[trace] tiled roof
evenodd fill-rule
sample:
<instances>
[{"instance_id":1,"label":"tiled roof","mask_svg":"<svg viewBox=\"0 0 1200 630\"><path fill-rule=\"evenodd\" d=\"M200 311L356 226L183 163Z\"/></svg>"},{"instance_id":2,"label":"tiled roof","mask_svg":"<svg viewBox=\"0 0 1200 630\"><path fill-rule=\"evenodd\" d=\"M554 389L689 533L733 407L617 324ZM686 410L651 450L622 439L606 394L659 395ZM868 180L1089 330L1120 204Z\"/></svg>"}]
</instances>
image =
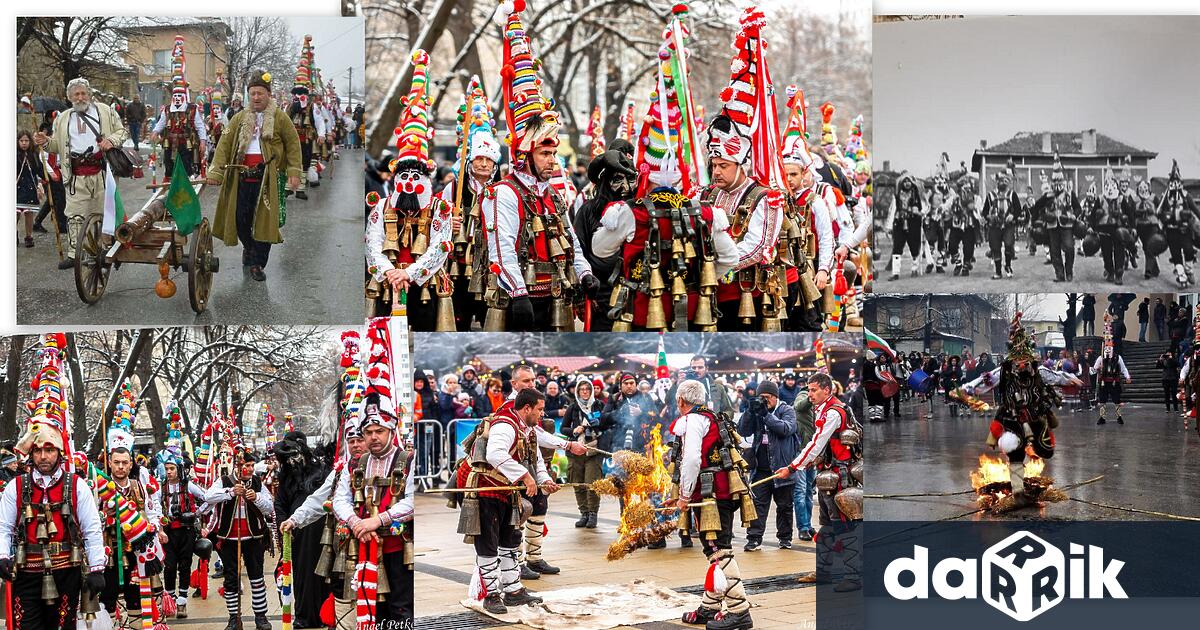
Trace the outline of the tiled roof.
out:
<instances>
[{"instance_id":1,"label":"tiled roof","mask_svg":"<svg viewBox=\"0 0 1200 630\"><path fill-rule=\"evenodd\" d=\"M977 152L985 154L1017 155L1030 154L1046 154L1043 150L1043 132L1033 132L1025 131L1004 142L992 145ZM1096 155L1123 155L1156 156L1156 153L1131 146L1100 133L1096 133ZM1051 152L1057 152L1064 155L1082 153L1082 143L1081 132L1051 132Z\"/></svg>"}]
</instances>

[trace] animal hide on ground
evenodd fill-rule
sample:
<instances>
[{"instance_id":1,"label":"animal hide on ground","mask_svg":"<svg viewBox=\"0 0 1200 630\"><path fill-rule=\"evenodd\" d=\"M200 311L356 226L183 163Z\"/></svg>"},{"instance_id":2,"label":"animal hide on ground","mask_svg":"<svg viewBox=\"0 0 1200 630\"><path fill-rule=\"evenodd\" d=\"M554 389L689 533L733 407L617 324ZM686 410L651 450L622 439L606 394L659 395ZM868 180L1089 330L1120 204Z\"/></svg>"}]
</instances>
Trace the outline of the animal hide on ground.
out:
<instances>
[{"instance_id":1,"label":"animal hide on ground","mask_svg":"<svg viewBox=\"0 0 1200 630\"><path fill-rule=\"evenodd\" d=\"M579 587L550 591L539 591L534 594L545 599L543 605L510 607L506 615L493 615L483 610L482 601L463 600L462 604L467 608L509 624L520 624L541 630L599 630L658 621L677 620L686 612L695 609L700 603L699 596L682 594L637 578L629 584Z\"/></svg>"}]
</instances>

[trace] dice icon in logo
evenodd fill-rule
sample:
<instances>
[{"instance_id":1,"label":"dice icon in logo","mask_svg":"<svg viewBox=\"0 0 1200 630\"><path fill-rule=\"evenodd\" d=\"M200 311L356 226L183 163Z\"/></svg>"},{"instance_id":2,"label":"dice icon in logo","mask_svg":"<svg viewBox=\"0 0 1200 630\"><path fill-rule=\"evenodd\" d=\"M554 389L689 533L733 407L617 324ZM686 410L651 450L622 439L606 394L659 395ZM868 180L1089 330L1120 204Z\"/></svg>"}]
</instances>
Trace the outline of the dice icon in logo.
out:
<instances>
[{"instance_id":1,"label":"dice icon in logo","mask_svg":"<svg viewBox=\"0 0 1200 630\"><path fill-rule=\"evenodd\" d=\"M984 551L982 575L983 596L987 603L1015 619L1022 622L1031 620L1061 602L1065 595L1065 578L1066 566L1065 557L1061 550L1044 540L1026 531L1019 531Z\"/></svg>"}]
</instances>

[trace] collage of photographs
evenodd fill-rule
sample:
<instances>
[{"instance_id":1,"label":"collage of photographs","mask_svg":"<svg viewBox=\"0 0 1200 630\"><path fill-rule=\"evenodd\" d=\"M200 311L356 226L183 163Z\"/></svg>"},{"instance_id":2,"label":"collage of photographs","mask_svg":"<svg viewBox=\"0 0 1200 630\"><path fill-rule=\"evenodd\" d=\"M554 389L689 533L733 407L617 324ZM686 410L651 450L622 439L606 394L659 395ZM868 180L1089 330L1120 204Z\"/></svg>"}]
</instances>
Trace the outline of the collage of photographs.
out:
<instances>
[{"instance_id":1,"label":"collage of photographs","mask_svg":"<svg viewBox=\"0 0 1200 630\"><path fill-rule=\"evenodd\" d=\"M871 543L943 524L1197 521L1200 367L1196 250L1200 247L1200 128L1188 125L1200 85L1189 80L1200 17L877 15L867 0L823 4L708 0L348 0L327 17L16 17L16 215L13 266L15 319L0 337L0 575L6 627L79 629L604 630L862 628L892 625L875 612Z\"/></svg>"}]
</instances>

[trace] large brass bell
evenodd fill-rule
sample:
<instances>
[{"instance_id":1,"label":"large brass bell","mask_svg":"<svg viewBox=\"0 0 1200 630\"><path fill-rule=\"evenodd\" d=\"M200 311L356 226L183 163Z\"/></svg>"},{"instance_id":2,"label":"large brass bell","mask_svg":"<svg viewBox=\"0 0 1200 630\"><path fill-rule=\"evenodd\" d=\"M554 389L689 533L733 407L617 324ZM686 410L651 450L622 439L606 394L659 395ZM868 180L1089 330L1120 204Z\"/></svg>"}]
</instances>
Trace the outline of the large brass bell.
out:
<instances>
[{"instance_id":1,"label":"large brass bell","mask_svg":"<svg viewBox=\"0 0 1200 630\"><path fill-rule=\"evenodd\" d=\"M490 332L501 332L505 330L506 322L506 312L504 308L489 307L485 317L484 330Z\"/></svg>"},{"instance_id":2,"label":"large brass bell","mask_svg":"<svg viewBox=\"0 0 1200 630\"><path fill-rule=\"evenodd\" d=\"M691 241L686 241L684 245L684 255L687 260L691 260L696 257L696 253L695 248Z\"/></svg>"},{"instance_id":3,"label":"large brass bell","mask_svg":"<svg viewBox=\"0 0 1200 630\"><path fill-rule=\"evenodd\" d=\"M838 473L832 470L825 470L818 473L815 477L815 484L819 491L831 492L837 488L840 481Z\"/></svg>"},{"instance_id":4,"label":"large brass bell","mask_svg":"<svg viewBox=\"0 0 1200 630\"><path fill-rule=\"evenodd\" d=\"M532 232L536 234L539 234L545 231L545 227L543 222L540 216L535 214L532 218L530 224Z\"/></svg>"},{"instance_id":5,"label":"large brass bell","mask_svg":"<svg viewBox=\"0 0 1200 630\"><path fill-rule=\"evenodd\" d=\"M666 326L665 312L663 306L661 291L649 295L649 300L646 319L646 328L652 330L664 330Z\"/></svg>"},{"instance_id":6,"label":"large brass bell","mask_svg":"<svg viewBox=\"0 0 1200 630\"><path fill-rule=\"evenodd\" d=\"M687 294L687 289L683 274L677 274L673 276L671 292L673 297L677 301L684 298Z\"/></svg>"},{"instance_id":7,"label":"large brass bell","mask_svg":"<svg viewBox=\"0 0 1200 630\"><path fill-rule=\"evenodd\" d=\"M696 310L692 319L692 323L698 327L703 328L708 328L716 325L716 320L714 319L712 307L712 296L703 294L699 298Z\"/></svg>"},{"instance_id":8,"label":"large brass bell","mask_svg":"<svg viewBox=\"0 0 1200 630\"><path fill-rule=\"evenodd\" d=\"M57 602L59 595L52 572L46 569L43 575L42 597L46 602L51 603ZM50 567L51 563L50 559L44 555L43 560L45 567Z\"/></svg>"},{"instance_id":9,"label":"large brass bell","mask_svg":"<svg viewBox=\"0 0 1200 630\"><path fill-rule=\"evenodd\" d=\"M704 288L716 287L718 282L715 267L715 261L710 258L705 258L701 263L699 287Z\"/></svg>"},{"instance_id":10,"label":"large brass bell","mask_svg":"<svg viewBox=\"0 0 1200 630\"><path fill-rule=\"evenodd\" d=\"M564 318L564 301L560 295L552 300L551 327L558 329L562 329L569 325L570 321Z\"/></svg>"},{"instance_id":11,"label":"large brass bell","mask_svg":"<svg viewBox=\"0 0 1200 630\"><path fill-rule=\"evenodd\" d=\"M665 291L666 287L659 265L652 265L649 284L649 290L652 296L657 292Z\"/></svg>"},{"instance_id":12,"label":"large brass bell","mask_svg":"<svg viewBox=\"0 0 1200 630\"><path fill-rule=\"evenodd\" d=\"M411 253L415 258L427 252L429 242L427 234L423 232L419 232L416 236L411 247Z\"/></svg>"},{"instance_id":13,"label":"large brass bell","mask_svg":"<svg viewBox=\"0 0 1200 630\"><path fill-rule=\"evenodd\" d=\"M436 332L453 332L457 330L456 326L454 305L451 292L446 292L438 291L438 298L436 320Z\"/></svg>"},{"instance_id":14,"label":"large brass bell","mask_svg":"<svg viewBox=\"0 0 1200 630\"><path fill-rule=\"evenodd\" d=\"M548 241L548 251L549 257L553 260L565 256L565 253L559 238L550 238Z\"/></svg>"},{"instance_id":15,"label":"large brass bell","mask_svg":"<svg viewBox=\"0 0 1200 630\"><path fill-rule=\"evenodd\" d=\"M757 313L755 309L753 297L751 291L743 289L739 300L738 317L743 319L743 323L750 324Z\"/></svg>"}]
</instances>

